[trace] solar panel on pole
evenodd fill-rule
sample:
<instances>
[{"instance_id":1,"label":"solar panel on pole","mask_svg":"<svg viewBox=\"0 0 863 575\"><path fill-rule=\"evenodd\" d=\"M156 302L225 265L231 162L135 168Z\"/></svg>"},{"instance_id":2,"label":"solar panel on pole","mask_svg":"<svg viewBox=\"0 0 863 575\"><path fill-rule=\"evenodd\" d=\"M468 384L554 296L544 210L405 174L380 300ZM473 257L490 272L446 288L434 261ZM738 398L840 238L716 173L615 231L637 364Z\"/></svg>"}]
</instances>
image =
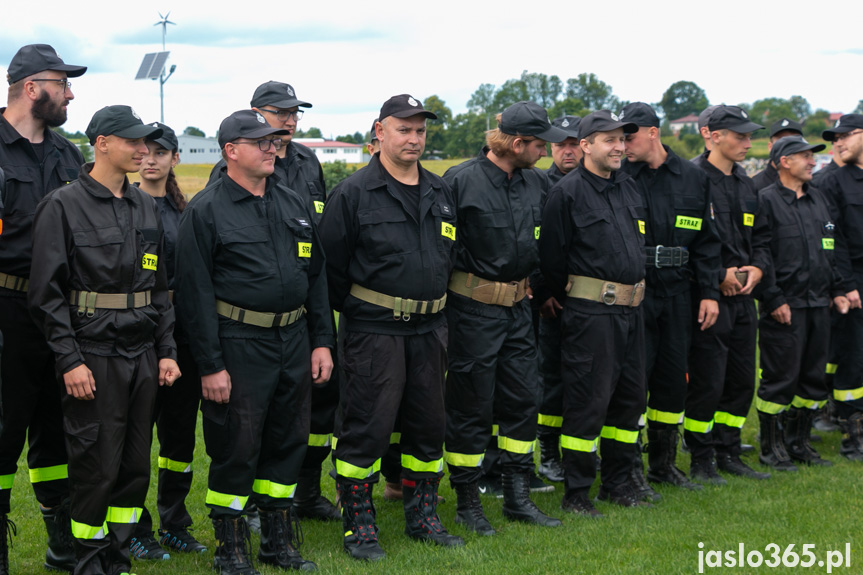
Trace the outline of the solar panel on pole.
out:
<instances>
[{"instance_id":1,"label":"solar panel on pole","mask_svg":"<svg viewBox=\"0 0 863 575\"><path fill-rule=\"evenodd\" d=\"M166 51L146 54L140 66L135 79L137 80L144 79L158 79L161 75L170 52Z\"/></svg>"}]
</instances>

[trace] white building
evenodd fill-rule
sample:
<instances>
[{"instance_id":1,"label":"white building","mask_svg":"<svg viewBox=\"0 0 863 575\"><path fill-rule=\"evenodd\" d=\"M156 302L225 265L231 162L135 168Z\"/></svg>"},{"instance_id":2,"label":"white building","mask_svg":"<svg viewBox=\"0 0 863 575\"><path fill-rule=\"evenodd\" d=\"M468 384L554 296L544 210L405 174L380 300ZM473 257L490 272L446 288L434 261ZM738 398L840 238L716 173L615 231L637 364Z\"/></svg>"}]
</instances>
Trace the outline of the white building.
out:
<instances>
[{"instance_id":1,"label":"white building","mask_svg":"<svg viewBox=\"0 0 863 575\"><path fill-rule=\"evenodd\" d=\"M336 141L329 141L322 138L295 138L292 141L305 145L313 151L321 163L331 163L335 161L342 161L349 164L356 164L365 162L363 155L366 146Z\"/></svg>"},{"instance_id":2,"label":"white building","mask_svg":"<svg viewBox=\"0 0 863 575\"><path fill-rule=\"evenodd\" d=\"M183 134L178 134L178 150L181 162L185 164L202 164L215 165L221 158L221 151L219 147L218 142L215 138L208 138Z\"/></svg>"}]
</instances>

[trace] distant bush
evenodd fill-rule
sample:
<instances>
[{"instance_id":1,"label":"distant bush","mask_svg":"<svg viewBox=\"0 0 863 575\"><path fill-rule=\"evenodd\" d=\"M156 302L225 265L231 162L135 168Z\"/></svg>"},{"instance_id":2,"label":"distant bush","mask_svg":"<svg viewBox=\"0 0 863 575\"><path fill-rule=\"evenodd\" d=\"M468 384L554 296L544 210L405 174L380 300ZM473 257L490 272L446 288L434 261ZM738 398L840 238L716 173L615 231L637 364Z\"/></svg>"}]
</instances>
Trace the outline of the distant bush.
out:
<instances>
[{"instance_id":1,"label":"distant bush","mask_svg":"<svg viewBox=\"0 0 863 575\"><path fill-rule=\"evenodd\" d=\"M345 161L336 160L336 161L321 164L323 171L328 194L337 185L357 170L359 166L349 166Z\"/></svg>"}]
</instances>

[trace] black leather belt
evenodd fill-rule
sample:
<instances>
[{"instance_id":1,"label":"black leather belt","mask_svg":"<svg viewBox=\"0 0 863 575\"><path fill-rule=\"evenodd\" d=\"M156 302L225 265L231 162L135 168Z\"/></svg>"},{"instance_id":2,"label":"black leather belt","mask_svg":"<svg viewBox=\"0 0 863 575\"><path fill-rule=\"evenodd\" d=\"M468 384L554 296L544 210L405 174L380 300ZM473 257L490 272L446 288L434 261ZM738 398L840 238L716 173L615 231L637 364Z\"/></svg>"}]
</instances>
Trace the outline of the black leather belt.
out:
<instances>
[{"instance_id":1,"label":"black leather belt","mask_svg":"<svg viewBox=\"0 0 863 575\"><path fill-rule=\"evenodd\" d=\"M689 260L689 253L686 247L666 247L661 245L654 247L650 246L645 248L646 258L646 266L658 268L669 267L681 267L687 264Z\"/></svg>"}]
</instances>

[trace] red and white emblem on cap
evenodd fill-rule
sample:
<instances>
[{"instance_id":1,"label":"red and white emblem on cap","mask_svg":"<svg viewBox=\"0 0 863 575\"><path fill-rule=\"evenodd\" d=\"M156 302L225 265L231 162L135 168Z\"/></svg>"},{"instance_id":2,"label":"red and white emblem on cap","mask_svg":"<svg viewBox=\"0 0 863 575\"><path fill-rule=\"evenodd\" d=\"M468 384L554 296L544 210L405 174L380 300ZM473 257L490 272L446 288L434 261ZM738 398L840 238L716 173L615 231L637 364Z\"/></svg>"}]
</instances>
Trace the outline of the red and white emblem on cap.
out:
<instances>
[{"instance_id":1,"label":"red and white emblem on cap","mask_svg":"<svg viewBox=\"0 0 863 575\"><path fill-rule=\"evenodd\" d=\"M267 122L266 121L263 116L259 113L256 113L256 118L258 122L263 124Z\"/></svg>"},{"instance_id":2,"label":"red and white emblem on cap","mask_svg":"<svg viewBox=\"0 0 863 575\"><path fill-rule=\"evenodd\" d=\"M408 99L408 104L414 107L418 106L418 103L414 98L410 97Z\"/></svg>"}]
</instances>

